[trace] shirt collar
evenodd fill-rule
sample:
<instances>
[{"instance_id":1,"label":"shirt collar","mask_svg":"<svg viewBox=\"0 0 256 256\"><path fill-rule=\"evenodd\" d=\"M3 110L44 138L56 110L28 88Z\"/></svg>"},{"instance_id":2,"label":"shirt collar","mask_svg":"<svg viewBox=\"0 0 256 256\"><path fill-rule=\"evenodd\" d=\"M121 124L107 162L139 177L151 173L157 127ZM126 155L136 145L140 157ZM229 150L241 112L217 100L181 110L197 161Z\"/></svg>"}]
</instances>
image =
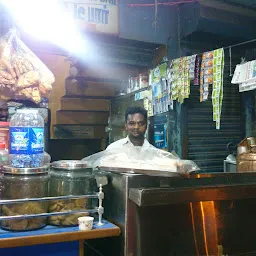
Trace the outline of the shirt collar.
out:
<instances>
[{"instance_id":1,"label":"shirt collar","mask_svg":"<svg viewBox=\"0 0 256 256\"><path fill-rule=\"evenodd\" d=\"M125 139L124 137L123 144L124 145L130 143L131 143L129 138L128 135Z\"/></svg>"},{"instance_id":2,"label":"shirt collar","mask_svg":"<svg viewBox=\"0 0 256 256\"><path fill-rule=\"evenodd\" d=\"M124 145L127 144L132 144L133 145L130 140L129 137L130 136L127 136L124 141ZM142 146L142 147L146 147L144 146L148 147L150 145L146 138L144 138L144 142Z\"/></svg>"}]
</instances>

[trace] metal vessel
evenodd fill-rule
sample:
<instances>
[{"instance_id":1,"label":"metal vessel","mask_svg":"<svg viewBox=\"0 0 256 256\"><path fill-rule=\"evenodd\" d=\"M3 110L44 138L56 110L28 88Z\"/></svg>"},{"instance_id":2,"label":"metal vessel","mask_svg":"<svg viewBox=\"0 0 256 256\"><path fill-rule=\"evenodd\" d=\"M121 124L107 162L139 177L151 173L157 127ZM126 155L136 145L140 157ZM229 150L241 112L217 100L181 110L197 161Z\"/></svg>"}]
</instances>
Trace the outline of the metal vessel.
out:
<instances>
[{"instance_id":1,"label":"metal vessel","mask_svg":"<svg viewBox=\"0 0 256 256\"><path fill-rule=\"evenodd\" d=\"M250 145L250 147L247 151L243 153L238 155L237 158L237 172L256 172L256 145Z\"/></svg>"}]
</instances>

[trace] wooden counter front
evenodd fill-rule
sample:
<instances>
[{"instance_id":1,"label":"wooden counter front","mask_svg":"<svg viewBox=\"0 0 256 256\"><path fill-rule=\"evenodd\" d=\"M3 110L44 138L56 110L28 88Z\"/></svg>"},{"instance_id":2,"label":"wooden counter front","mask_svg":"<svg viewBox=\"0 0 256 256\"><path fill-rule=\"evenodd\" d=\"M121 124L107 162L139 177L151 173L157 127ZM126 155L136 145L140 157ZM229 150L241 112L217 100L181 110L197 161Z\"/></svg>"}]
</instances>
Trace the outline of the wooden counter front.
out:
<instances>
[{"instance_id":1,"label":"wooden counter front","mask_svg":"<svg viewBox=\"0 0 256 256\"><path fill-rule=\"evenodd\" d=\"M75 227L65 227L47 226L42 229L34 231L18 232L11 232L0 229L0 255L5 255L1 253L8 252L5 250L11 250L15 249L14 247L37 245L57 243L62 242L81 241L89 239L92 239L108 237L119 236L120 234L120 228L111 223L104 220L104 225L100 226L97 225L97 222L94 223L92 230L88 231L80 231L77 226Z\"/></svg>"}]
</instances>

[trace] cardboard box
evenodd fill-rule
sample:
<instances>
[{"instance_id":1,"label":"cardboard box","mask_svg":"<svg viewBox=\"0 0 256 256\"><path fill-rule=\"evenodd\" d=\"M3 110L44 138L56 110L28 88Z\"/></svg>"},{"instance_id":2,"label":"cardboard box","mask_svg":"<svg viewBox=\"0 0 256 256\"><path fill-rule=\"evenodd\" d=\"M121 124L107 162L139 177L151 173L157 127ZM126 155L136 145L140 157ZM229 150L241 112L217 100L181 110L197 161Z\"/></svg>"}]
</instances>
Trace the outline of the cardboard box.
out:
<instances>
[{"instance_id":1,"label":"cardboard box","mask_svg":"<svg viewBox=\"0 0 256 256\"><path fill-rule=\"evenodd\" d=\"M105 64L107 63L103 61L103 63L98 63L100 62L94 63L90 62L90 64L86 63L76 63L76 65L78 64L79 66L78 71L78 75L76 76L83 77L89 77L105 79L117 80L123 80L127 79L129 75L134 76L135 76L139 73L144 72L145 68L140 68L133 66L129 66L119 65L117 64L111 65L111 63Z\"/></svg>"},{"instance_id":2,"label":"cardboard box","mask_svg":"<svg viewBox=\"0 0 256 256\"><path fill-rule=\"evenodd\" d=\"M110 109L110 101L105 99L100 99L80 98L69 98L63 97L61 100L61 110L74 110L93 111L109 111Z\"/></svg>"},{"instance_id":3,"label":"cardboard box","mask_svg":"<svg viewBox=\"0 0 256 256\"><path fill-rule=\"evenodd\" d=\"M105 127L107 126L98 126L80 125L55 125L53 128L54 134L54 138L59 139L103 139L107 137L107 133L105 131Z\"/></svg>"},{"instance_id":4,"label":"cardboard box","mask_svg":"<svg viewBox=\"0 0 256 256\"><path fill-rule=\"evenodd\" d=\"M102 112L82 111L72 111L60 110L56 112L56 124L92 124L107 125L109 113L107 112Z\"/></svg>"},{"instance_id":5,"label":"cardboard box","mask_svg":"<svg viewBox=\"0 0 256 256\"><path fill-rule=\"evenodd\" d=\"M114 97L117 86L109 81L108 80L100 79L92 80L94 79L80 78L76 78L75 79L71 78L67 78L66 81L66 95L69 96L85 96L104 97Z\"/></svg>"}]
</instances>

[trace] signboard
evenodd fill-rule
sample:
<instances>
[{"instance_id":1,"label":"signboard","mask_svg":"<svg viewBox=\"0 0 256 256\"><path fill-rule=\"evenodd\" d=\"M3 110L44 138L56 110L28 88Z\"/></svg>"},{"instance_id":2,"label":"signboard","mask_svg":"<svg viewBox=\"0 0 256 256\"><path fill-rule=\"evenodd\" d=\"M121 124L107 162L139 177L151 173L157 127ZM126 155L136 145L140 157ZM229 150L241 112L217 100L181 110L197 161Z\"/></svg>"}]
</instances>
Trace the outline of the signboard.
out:
<instances>
[{"instance_id":1,"label":"signboard","mask_svg":"<svg viewBox=\"0 0 256 256\"><path fill-rule=\"evenodd\" d=\"M256 76L256 60L252 60L254 61L245 62L247 63L240 64L236 66L235 70L231 83L234 84L238 84L246 82L253 80L255 80Z\"/></svg>"},{"instance_id":2,"label":"signboard","mask_svg":"<svg viewBox=\"0 0 256 256\"><path fill-rule=\"evenodd\" d=\"M93 32L111 34L118 34L119 30L118 14L118 0L63 0L66 7L68 11L74 18L82 30Z\"/></svg>"},{"instance_id":3,"label":"signboard","mask_svg":"<svg viewBox=\"0 0 256 256\"><path fill-rule=\"evenodd\" d=\"M167 147L167 125L165 124L155 124L154 127L154 141L155 147L162 149L168 148Z\"/></svg>"}]
</instances>

